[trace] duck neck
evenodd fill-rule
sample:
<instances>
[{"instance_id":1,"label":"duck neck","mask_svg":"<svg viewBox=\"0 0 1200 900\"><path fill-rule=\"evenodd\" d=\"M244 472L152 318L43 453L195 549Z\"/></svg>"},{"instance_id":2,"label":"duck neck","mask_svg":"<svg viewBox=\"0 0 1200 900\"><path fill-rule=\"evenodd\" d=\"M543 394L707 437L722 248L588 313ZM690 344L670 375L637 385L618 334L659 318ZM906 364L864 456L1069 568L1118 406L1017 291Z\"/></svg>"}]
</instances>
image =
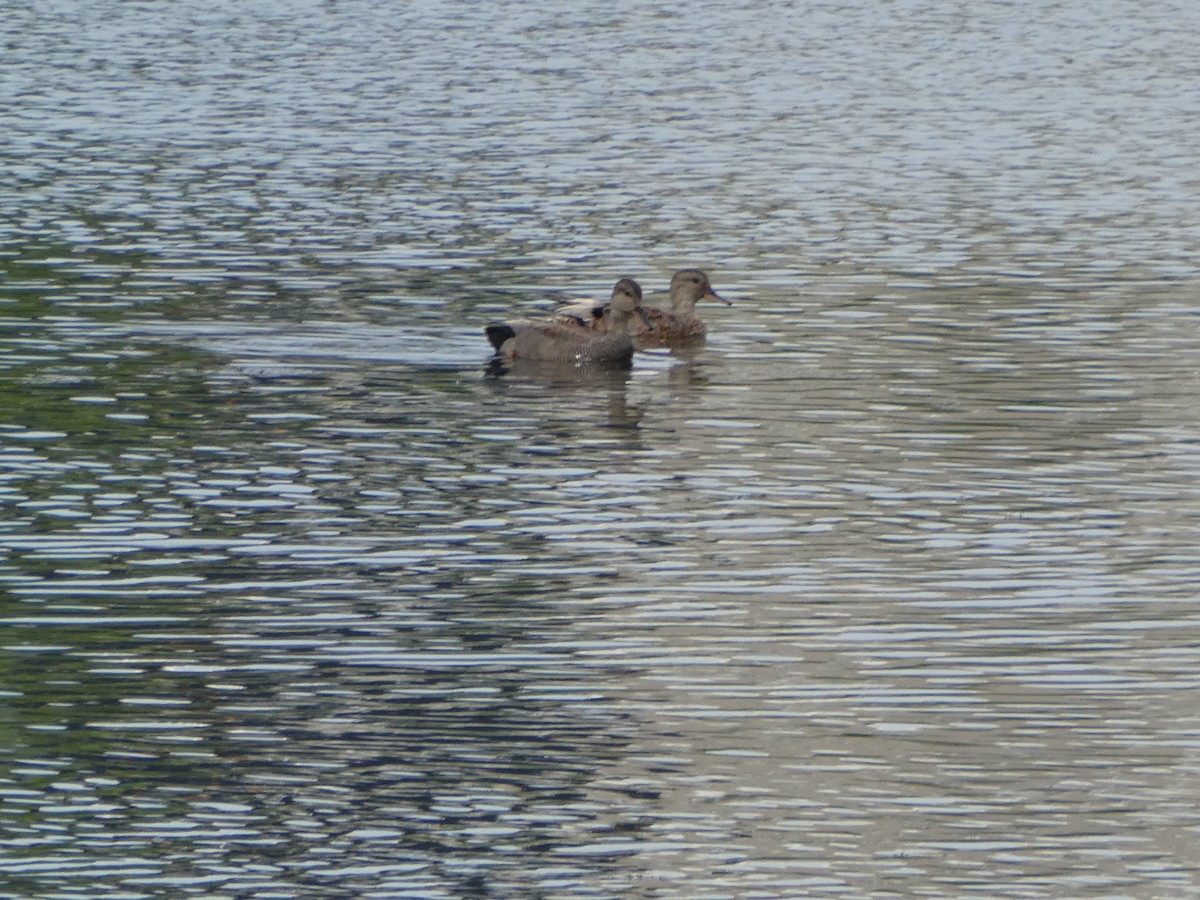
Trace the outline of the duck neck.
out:
<instances>
[{"instance_id":1,"label":"duck neck","mask_svg":"<svg viewBox=\"0 0 1200 900\"><path fill-rule=\"evenodd\" d=\"M694 314L696 303L695 299L682 292L674 292L671 297L671 309L672 313L678 316L689 316Z\"/></svg>"},{"instance_id":2,"label":"duck neck","mask_svg":"<svg viewBox=\"0 0 1200 900\"><path fill-rule=\"evenodd\" d=\"M628 311L610 309L608 326L607 330L609 334L620 336L629 334L629 326L631 315Z\"/></svg>"}]
</instances>

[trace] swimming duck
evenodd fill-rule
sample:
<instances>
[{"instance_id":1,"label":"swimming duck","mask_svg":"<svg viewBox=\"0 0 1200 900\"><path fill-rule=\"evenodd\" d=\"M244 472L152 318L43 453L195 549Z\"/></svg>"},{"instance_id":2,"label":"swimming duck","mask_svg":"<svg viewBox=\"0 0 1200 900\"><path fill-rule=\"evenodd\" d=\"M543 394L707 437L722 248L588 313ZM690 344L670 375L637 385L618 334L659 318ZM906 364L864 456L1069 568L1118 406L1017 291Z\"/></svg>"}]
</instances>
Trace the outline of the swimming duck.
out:
<instances>
[{"instance_id":1,"label":"swimming duck","mask_svg":"<svg viewBox=\"0 0 1200 900\"><path fill-rule=\"evenodd\" d=\"M651 307L646 310L649 327L645 336L664 342L683 340L702 337L706 334L706 326L695 311L697 302L703 299L711 299L730 307L732 303L714 291L706 274L699 269L684 269L675 273L670 284L671 310L665 311ZM641 336L640 330L634 333Z\"/></svg>"},{"instance_id":2,"label":"swimming duck","mask_svg":"<svg viewBox=\"0 0 1200 900\"><path fill-rule=\"evenodd\" d=\"M579 323L567 324L558 320L520 320L509 323L494 323L486 326L485 331L498 356L507 359L523 359L595 365L629 367L634 350L630 329L634 316L644 327L648 326L645 312L641 305L642 291L637 282L629 278L623 278L615 285L610 300L603 306L604 328L583 328Z\"/></svg>"}]
</instances>

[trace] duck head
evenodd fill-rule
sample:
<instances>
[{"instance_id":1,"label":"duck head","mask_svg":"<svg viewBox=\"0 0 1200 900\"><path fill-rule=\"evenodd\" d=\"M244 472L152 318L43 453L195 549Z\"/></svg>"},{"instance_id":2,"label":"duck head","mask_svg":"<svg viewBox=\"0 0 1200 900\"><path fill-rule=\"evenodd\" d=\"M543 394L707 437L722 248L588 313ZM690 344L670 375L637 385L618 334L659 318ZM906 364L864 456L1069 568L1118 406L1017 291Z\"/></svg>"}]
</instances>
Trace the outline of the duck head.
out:
<instances>
[{"instance_id":1,"label":"duck head","mask_svg":"<svg viewBox=\"0 0 1200 900\"><path fill-rule=\"evenodd\" d=\"M699 299L710 299L728 306L732 306L732 302L717 294L713 289L706 274L699 269L686 269L676 272L671 281L670 292L673 313L691 313Z\"/></svg>"}]
</instances>

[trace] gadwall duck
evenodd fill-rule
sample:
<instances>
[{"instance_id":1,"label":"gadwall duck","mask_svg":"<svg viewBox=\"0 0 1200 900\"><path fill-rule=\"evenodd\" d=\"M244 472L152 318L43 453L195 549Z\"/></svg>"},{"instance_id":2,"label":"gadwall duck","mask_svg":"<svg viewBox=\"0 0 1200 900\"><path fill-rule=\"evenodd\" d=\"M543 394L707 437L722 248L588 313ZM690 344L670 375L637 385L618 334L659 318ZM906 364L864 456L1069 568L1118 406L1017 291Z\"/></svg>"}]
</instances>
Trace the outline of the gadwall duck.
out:
<instances>
[{"instance_id":1,"label":"gadwall duck","mask_svg":"<svg viewBox=\"0 0 1200 900\"><path fill-rule=\"evenodd\" d=\"M631 321L636 315L643 326L647 325L645 312L641 306L642 292L637 282L623 277L614 287L611 298L605 306L603 329L583 328L556 320L543 321L529 320L489 324L485 329L488 338L500 358L626 367L631 363L634 347L630 332Z\"/></svg>"},{"instance_id":2,"label":"gadwall duck","mask_svg":"<svg viewBox=\"0 0 1200 900\"><path fill-rule=\"evenodd\" d=\"M644 307L643 321L634 320L630 327L638 347L697 339L705 336L706 326L694 310L700 299L712 299L729 306L732 302L717 294L713 289L706 274L699 269L684 269L675 273L670 284L670 310L664 310L654 307ZM608 327L606 311L609 305L604 302L582 301L559 310L553 321L568 327L604 332Z\"/></svg>"},{"instance_id":3,"label":"gadwall duck","mask_svg":"<svg viewBox=\"0 0 1200 900\"><path fill-rule=\"evenodd\" d=\"M706 333L706 327L695 311L697 302L703 299L710 299L731 307L732 302L714 292L706 273L697 269L684 269L675 273L670 284L671 309L665 312L656 308L648 308L646 312L649 323L648 336L662 341L683 340L703 337Z\"/></svg>"}]
</instances>

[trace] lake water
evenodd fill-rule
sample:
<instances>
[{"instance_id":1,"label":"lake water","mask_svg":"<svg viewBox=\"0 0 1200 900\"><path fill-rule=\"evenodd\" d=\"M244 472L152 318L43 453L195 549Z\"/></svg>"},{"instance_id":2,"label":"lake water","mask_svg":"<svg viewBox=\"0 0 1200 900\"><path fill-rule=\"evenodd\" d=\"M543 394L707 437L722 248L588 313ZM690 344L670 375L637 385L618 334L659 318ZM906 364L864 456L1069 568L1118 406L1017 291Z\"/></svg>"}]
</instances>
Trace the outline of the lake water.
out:
<instances>
[{"instance_id":1,"label":"lake water","mask_svg":"<svg viewBox=\"0 0 1200 900\"><path fill-rule=\"evenodd\" d=\"M0 16L0 403L0 889L19 898L282 897L1200 897L1200 215L1200 7L1190 3L909 0L747 4L240 2L46 2ZM705 306L710 341L692 353L639 352L631 372L488 371L483 323L606 292L624 274L659 292L679 266L702 266L734 307Z\"/></svg>"}]
</instances>

